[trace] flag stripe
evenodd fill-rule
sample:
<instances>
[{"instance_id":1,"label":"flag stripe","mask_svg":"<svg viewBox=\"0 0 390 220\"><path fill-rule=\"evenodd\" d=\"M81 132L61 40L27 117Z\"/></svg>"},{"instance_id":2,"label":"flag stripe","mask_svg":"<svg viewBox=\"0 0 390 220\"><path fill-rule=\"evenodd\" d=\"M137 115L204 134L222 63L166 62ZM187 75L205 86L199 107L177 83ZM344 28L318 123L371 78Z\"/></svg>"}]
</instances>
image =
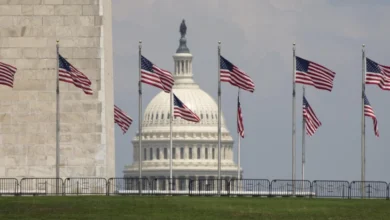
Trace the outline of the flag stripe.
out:
<instances>
[{"instance_id":1,"label":"flag stripe","mask_svg":"<svg viewBox=\"0 0 390 220\"><path fill-rule=\"evenodd\" d=\"M59 54L58 53L59 59L59 81L66 82L72 84L78 88L82 89L83 90L85 94L92 95L93 93L92 89L90 87L92 83L91 82L85 75L71 64L64 58Z\"/></svg>"},{"instance_id":2,"label":"flag stripe","mask_svg":"<svg viewBox=\"0 0 390 220\"><path fill-rule=\"evenodd\" d=\"M306 132L309 136L313 136L317 129L322 125L320 121L316 115L314 111L309 104L306 98L304 96L303 99L303 117L305 121L305 126Z\"/></svg>"},{"instance_id":3,"label":"flag stripe","mask_svg":"<svg viewBox=\"0 0 390 220\"><path fill-rule=\"evenodd\" d=\"M173 95L174 101L174 115L175 117L179 117L185 120L195 122L199 122L200 120L200 118L193 112L179 99L177 97L174 93Z\"/></svg>"},{"instance_id":4,"label":"flag stripe","mask_svg":"<svg viewBox=\"0 0 390 220\"><path fill-rule=\"evenodd\" d=\"M379 137L379 132L377 119L373 109L370 104L368 100L368 99L364 93L364 115L368 117L371 117L373 121L374 127L374 132L377 137Z\"/></svg>"},{"instance_id":5,"label":"flag stripe","mask_svg":"<svg viewBox=\"0 0 390 220\"><path fill-rule=\"evenodd\" d=\"M318 89L330 91L332 91L334 78L335 78L336 73L329 69L319 64L304 59L297 56L296 57L296 71L295 82L303 84L312 86Z\"/></svg>"},{"instance_id":6,"label":"flag stripe","mask_svg":"<svg viewBox=\"0 0 390 220\"><path fill-rule=\"evenodd\" d=\"M1 62L0 63L0 84L8 86L12 88L13 88L14 76L17 70L17 68L8 64Z\"/></svg>"},{"instance_id":7,"label":"flag stripe","mask_svg":"<svg viewBox=\"0 0 390 220\"><path fill-rule=\"evenodd\" d=\"M114 106L114 122L119 125L123 132L123 134L127 132L128 129L132 123L133 120L123 111L118 107L115 104Z\"/></svg>"},{"instance_id":8,"label":"flag stripe","mask_svg":"<svg viewBox=\"0 0 390 220\"><path fill-rule=\"evenodd\" d=\"M244 138L244 130L243 119L241 107L239 99L239 96L238 98L238 107L237 112L238 110L237 117L237 122L238 132L241 137Z\"/></svg>"},{"instance_id":9,"label":"flag stripe","mask_svg":"<svg viewBox=\"0 0 390 220\"><path fill-rule=\"evenodd\" d=\"M162 69L153 64L153 63L143 56L141 56L141 82L161 89L166 92L171 92L172 88L174 84L174 79L172 75L169 71Z\"/></svg>"},{"instance_id":10,"label":"flag stripe","mask_svg":"<svg viewBox=\"0 0 390 220\"><path fill-rule=\"evenodd\" d=\"M366 58L366 84L376 85L383 90L390 90L390 67L382 65L368 58Z\"/></svg>"},{"instance_id":11,"label":"flag stripe","mask_svg":"<svg viewBox=\"0 0 390 220\"><path fill-rule=\"evenodd\" d=\"M252 80L248 75L222 56L220 56L220 81L223 82L228 82L232 85L242 89L253 93L255 88L254 82Z\"/></svg>"}]
</instances>

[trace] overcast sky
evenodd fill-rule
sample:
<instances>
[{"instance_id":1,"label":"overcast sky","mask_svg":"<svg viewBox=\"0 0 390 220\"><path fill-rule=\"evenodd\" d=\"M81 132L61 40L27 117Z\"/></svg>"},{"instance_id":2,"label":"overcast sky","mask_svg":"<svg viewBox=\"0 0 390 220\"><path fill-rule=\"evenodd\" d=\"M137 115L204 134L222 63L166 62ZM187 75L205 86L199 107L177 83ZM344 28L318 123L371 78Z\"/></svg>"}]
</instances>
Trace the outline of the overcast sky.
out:
<instances>
[{"instance_id":1,"label":"overcast sky","mask_svg":"<svg viewBox=\"0 0 390 220\"><path fill-rule=\"evenodd\" d=\"M380 63L390 65L389 22L390 1L336 0L196 0L113 0L113 35L115 83L115 103L128 113L135 121L127 133L123 136L119 126L115 128L116 146L116 174L121 177L124 165L132 163L132 140L138 128L138 95L137 91L138 69L138 40L143 40L143 53L157 65L168 70L173 70L173 55L178 47L180 35L178 31L182 19L186 19L187 29L187 44L194 57L193 66L194 77L197 83L217 101L217 76L217 42L222 41L222 54L233 63L249 74L257 85L254 93L243 92L241 100L246 136L242 143L242 166L244 170L244 178L291 178L292 76L292 43L297 42L297 55L323 65L336 72L333 91L329 92L307 87L306 96L310 104L323 124L313 137L306 137L307 159L305 175L307 179L360 180L361 148L361 45L366 44L367 56ZM378 119L380 138L376 138L373 131L373 124L371 118L366 118L366 179L390 181L389 163L390 151L390 121L386 113L390 112L390 91L384 91L370 84L365 91ZM222 87L222 110L232 136L237 140L236 127L236 88L224 83ZM302 85L297 84L296 118L297 124L297 179L301 176ZM143 110L159 90L145 85L143 93Z\"/></svg>"}]
</instances>

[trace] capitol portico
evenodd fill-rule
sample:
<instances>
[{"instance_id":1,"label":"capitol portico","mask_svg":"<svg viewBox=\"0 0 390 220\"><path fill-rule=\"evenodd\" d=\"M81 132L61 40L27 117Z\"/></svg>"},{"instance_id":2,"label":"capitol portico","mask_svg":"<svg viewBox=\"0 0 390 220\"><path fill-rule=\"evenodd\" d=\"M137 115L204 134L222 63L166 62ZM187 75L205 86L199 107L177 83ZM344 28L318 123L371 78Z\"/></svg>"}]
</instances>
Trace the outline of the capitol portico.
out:
<instances>
[{"instance_id":1,"label":"capitol portico","mask_svg":"<svg viewBox=\"0 0 390 220\"><path fill-rule=\"evenodd\" d=\"M218 175L218 108L217 104L211 96L202 90L193 78L193 74L192 63L193 57L189 49L186 44L185 31L182 34L179 47L173 56L174 64L174 70L172 73L176 82L173 88L174 94L190 109L198 115L202 120L198 123L191 122L178 118L174 118L173 123L173 148L172 152L173 162L173 177L176 181L174 185L177 185L179 190L185 190L188 185L188 178L196 180L212 180L217 179ZM162 91L154 97L145 110L143 117L142 128L142 158L139 158L139 134L138 132L132 142L133 146L133 161L132 165L125 166L124 172L124 176L128 178L138 178L139 174L139 159L142 159L142 177L150 179L169 179L170 133L170 94ZM221 122L221 178L236 179L238 170L237 166L234 162L233 146L234 142L227 127L222 113ZM167 181L160 182L160 190L168 187Z\"/></svg>"}]
</instances>

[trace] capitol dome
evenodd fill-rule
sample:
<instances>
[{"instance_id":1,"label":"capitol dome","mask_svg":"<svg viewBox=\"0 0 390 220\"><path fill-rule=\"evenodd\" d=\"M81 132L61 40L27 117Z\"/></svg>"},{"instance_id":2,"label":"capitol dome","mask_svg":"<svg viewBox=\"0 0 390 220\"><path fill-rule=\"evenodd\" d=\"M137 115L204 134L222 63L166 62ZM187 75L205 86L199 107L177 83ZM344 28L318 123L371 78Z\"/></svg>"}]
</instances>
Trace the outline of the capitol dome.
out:
<instances>
[{"instance_id":1,"label":"capitol dome","mask_svg":"<svg viewBox=\"0 0 390 220\"><path fill-rule=\"evenodd\" d=\"M216 133L218 124L218 108L217 104L212 97L201 89L196 84L186 87L182 87L183 84L178 84L173 87L174 94L191 110L200 117L201 121L198 123L187 121L180 118L174 118L173 123L174 129L183 132L189 132ZM143 132L153 132L157 131L162 132L169 132L170 125L169 121L170 105L170 94L162 91L154 97L145 110L143 122ZM224 120L222 115L221 125L222 131L226 136L229 133L225 125Z\"/></svg>"},{"instance_id":2,"label":"capitol dome","mask_svg":"<svg viewBox=\"0 0 390 220\"><path fill-rule=\"evenodd\" d=\"M172 124L172 132L173 146L172 150L173 164L173 178L212 179L217 179L218 173L218 106L216 102L210 95L203 91L193 79L192 64L193 57L186 44L186 38L182 35L180 41L180 45L173 57L174 63L174 69L173 74L175 81L173 88L173 93L190 109L202 119L198 123L192 122L179 118L174 118ZM142 126L142 147L141 151L142 155L142 176L145 178L169 178L170 174L169 166L170 146L170 94L162 91L150 101L144 112ZM233 146L234 142L226 126L224 118L222 113L221 118L221 178L237 178L238 166L234 163ZM133 140L133 164L124 167L124 177L138 177L139 173L139 132ZM176 183L182 187L186 187L186 183Z\"/></svg>"}]
</instances>

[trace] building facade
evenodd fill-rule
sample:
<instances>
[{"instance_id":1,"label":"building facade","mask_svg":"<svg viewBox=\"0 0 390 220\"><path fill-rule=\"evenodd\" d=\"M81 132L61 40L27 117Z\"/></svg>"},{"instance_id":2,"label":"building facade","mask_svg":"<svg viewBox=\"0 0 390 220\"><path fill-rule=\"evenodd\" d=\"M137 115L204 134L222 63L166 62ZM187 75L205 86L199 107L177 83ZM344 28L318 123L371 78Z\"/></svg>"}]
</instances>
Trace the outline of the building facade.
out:
<instances>
[{"instance_id":1,"label":"building facade","mask_svg":"<svg viewBox=\"0 0 390 220\"><path fill-rule=\"evenodd\" d=\"M114 101L113 86L112 23L111 0L9 0L0 2L0 61L10 64L18 68L14 81L14 88L0 86L0 177L55 177L56 149L56 40L59 40L60 54L81 71L92 81L93 96L85 95L81 90L68 83L60 82L60 177L115 177L115 148L113 111Z\"/></svg>"},{"instance_id":2,"label":"building facade","mask_svg":"<svg viewBox=\"0 0 390 220\"><path fill-rule=\"evenodd\" d=\"M175 81L173 89L174 94L189 108L198 115L202 120L198 123L191 122L178 118L174 118L173 123L173 148L172 152L173 162L173 176L176 180L175 185L182 189L188 185L185 181L189 178L196 180L213 180L218 178L218 106L212 97L201 89L198 84L194 81L193 76L192 62L193 57L186 44L185 34L182 33L179 47L173 56L174 66L173 74ZM152 99L145 110L142 125L142 158L139 158L139 134L137 133L133 141L133 161L132 165L125 166L124 172L124 176L128 178L139 178L139 160L142 160L142 176L151 180L156 179L160 179L159 188L163 189L167 187L167 180L162 179L169 179L170 173L169 167L170 149L170 94L162 91ZM226 126L225 121L222 114L221 133L222 133L221 144L221 178L237 178L238 168L234 162L233 147L233 140Z\"/></svg>"}]
</instances>

